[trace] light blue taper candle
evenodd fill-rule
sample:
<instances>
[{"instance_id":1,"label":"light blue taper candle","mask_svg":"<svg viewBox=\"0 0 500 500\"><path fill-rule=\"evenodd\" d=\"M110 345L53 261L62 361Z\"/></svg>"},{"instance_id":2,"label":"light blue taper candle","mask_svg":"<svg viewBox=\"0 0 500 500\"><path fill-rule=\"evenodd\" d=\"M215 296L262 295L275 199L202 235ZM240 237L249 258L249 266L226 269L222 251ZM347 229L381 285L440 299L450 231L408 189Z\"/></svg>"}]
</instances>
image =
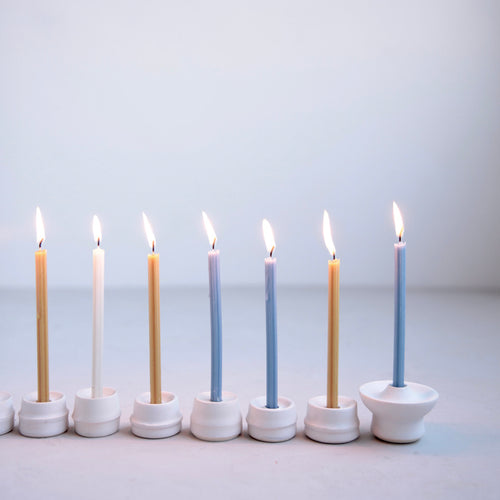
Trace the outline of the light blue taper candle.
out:
<instances>
[{"instance_id":1,"label":"light blue taper candle","mask_svg":"<svg viewBox=\"0 0 500 500\"><path fill-rule=\"evenodd\" d=\"M266 407L273 409L278 408L278 387L277 364L277 326L276 303L276 259L272 257L273 252L275 248L274 236L269 221L263 220L263 231L267 249L270 255L265 261L265 294L266 316Z\"/></svg>"},{"instance_id":2,"label":"light blue taper candle","mask_svg":"<svg viewBox=\"0 0 500 500\"><path fill-rule=\"evenodd\" d=\"M204 211L203 216L209 240L212 247L208 254L209 285L211 328L211 388L210 397L211 401L218 402L222 401L222 331L221 308L220 266L220 257L219 250L215 250L216 236L210 221Z\"/></svg>"},{"instance_id":3,"label":"light blue taper candle","mask_svg":"<svg viewBox=\"0 0 500 500\"><path fill-rule=\"evenodd\" d=\"M401 241L404 229L402 217L397 205L393 202L393 210L396 233L400 241L394 245L395 253L394 298L394 341L393 387L404 387L405 339L405 309L406 287L406 243Z\"/></svg>"}]
</instances>

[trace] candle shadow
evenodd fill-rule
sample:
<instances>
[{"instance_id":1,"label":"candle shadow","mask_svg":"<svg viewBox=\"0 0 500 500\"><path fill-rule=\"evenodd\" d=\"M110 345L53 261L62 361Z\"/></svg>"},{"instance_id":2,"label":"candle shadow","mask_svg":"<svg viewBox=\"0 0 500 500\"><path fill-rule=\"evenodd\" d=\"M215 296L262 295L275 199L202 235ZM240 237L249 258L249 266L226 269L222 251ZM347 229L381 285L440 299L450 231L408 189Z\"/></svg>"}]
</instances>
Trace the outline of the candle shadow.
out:
<instances>
[{"instance_id":1,"label":"candle shadow","mask_svg":"<svg viewBox=\"0 0 500 500\"><path fill-rule=\"evenodd\" d=\"M182 437L191 441L200 441L191 433L190 426L188 425L183 425L179 434Z\"/></svg>"},{"instance_id":2,"label":"candle shadow","mask_svg":"<svg viewBox=\"0 0 500 500\"><path fill-rule=\"evenodd\" d=\"M378 439L367 431L363 432L358 440L359 445L363 447L382 447L407 454L435 456L452 456L461 455L470 451L486 456L496 456L497 452L496 445L500 439L500 430L486 426L479 429L476 424L460 424L434 423L426 423L426 431L423 437L414 443L392 443Z\"/></svg>"}]
</instances>

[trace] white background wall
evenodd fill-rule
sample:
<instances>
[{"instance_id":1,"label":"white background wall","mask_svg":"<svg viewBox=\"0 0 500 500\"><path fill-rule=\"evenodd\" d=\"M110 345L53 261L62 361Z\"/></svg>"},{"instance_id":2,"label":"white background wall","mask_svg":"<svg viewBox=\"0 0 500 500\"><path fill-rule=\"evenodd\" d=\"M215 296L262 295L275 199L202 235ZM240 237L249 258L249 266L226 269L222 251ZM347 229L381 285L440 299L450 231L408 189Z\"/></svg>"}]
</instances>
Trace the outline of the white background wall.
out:
<instances>
[{"instance_id":1,"label":"white background wall","mask_svg":"<svg viewBox=\"0 0 500 500\"><path fill-rule=\"evenodd\" d=\"M499 288L500 212L500 3L495 1L351 2L314 1L110 2L1 1L0 6L0 286L34 286L35 207L40 204L46 224L50 287L91 284L92 214L100 214L104 233L103 246L107 252L107 282L109 286L145 285L147 247L140 214L145 209L153 223L162 257L162 284L206 284L206 241L200 210L207 210L219 236L224 284L262 283L265 252L260 222L266 216L275 228L280 284L325 284L327 255L321 236L322 209L330 210L344 285L389 285L392 281L393 242L392 199L398 200L405 220L408 249L408 285Z\"/></svg>"}]
</instances>

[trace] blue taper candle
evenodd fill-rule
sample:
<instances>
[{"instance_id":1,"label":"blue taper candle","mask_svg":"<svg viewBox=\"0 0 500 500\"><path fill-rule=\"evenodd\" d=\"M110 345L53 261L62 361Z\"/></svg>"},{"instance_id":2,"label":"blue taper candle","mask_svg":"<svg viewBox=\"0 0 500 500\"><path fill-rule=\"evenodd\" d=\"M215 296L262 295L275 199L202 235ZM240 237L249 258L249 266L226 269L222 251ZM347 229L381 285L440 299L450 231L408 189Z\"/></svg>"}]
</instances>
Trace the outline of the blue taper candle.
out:
<instances>
[{"instance_id":1,"label":"blue taper candle","mask_svg":"<svg viewBox=\"0 0 500 500\"><path fill-rule=\"evenodd\" d=\"M210 301L211 329L211 401L222 401L222 333L221 310L220 264L219 251L213 249L208 253L209 277Z\"/></svg>"},{"instance_id":2,"label":"blue taper candle","mask_svg":"<svg viewBox=\"0 0 500 500\"><path fill-rule=\"evenodd\" d=\"M266 317L266 407L273 409L278 408L278 386L277 363L277 325L276 302L276 258L272 257L275 247L274 236L270 225L268 221L264 219L263 224L264 237L266 242L266 246L270 256L265 259L265 295Z\"/></svg>"},{"instance_id":3,"label":"blue taper candle","mask_svg":"<svg viewBox=\"0 0 500 500\"><path fill-rule=\"evenodd\" d=\"M211 401L218 402L222 401L222 330L221 307L220 265L220 257L219 250L215 250L216 235L206 213L202 212L203 217L209 240L212 247L208 254L209 287L210 307L211 329L211 386L210 397Z\"/></svg>"},{"instance_id":4,"label":"blue taper candle","mask_svg":"<svg viewBox=\"0 0 500 500\"><path fill-rule=\"evenodd\" d=\"M395 252L394 297L394 348L393 371L393 387L404 387L405 339L405 310L406 288L406 243L402 241L402 237L404 228L401 214L397 205L393 202L393 210L396 232L399 242L394 245Z\"/></svg>"}]
</instances>

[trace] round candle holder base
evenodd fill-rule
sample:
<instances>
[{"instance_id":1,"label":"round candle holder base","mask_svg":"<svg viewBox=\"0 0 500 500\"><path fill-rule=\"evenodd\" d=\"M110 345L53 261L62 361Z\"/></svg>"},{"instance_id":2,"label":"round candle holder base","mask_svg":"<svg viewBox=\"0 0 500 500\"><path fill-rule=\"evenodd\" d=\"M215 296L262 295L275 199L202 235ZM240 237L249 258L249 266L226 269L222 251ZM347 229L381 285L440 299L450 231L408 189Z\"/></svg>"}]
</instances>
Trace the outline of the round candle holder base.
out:
<instances>
[{"instance_id":1,"label":"round candle holder base","mask_svg":"<svg viewBox=\"0 0 500 500\"><path fill-rule=\"evenodd\" d=\"M342 396L338 397L339 408L328 408L326 395L312 397L308 402L306 418L304 420L306 436L315 441L330 444L341 444L351 442L359 437L359 421L357 413L357 405L356 400Z\"/></svg>"},{"instance_id":2,"label":"round candle holder base","mask_svg":"<svg viewBox=\"0 0 500 500\"><path fill-rule=\"evenodd\" d=\"M225 441L233 439L241 434L242 426L242 419L238 397L234 393L222 391L222 401L217 402L211 401L209 392L201 392L194 400L190 426L191 432L196 438L206 441Z\"/></svg>"},{"instance_id":3,"label":"round candle holder base","mask_svg":"<svg viewBox=\"0 0 500 500\"><path fill-rule=\"evenodd\" d=\"M40 438L56 436L66 432L68 428L68 412L65 395L59 392L49 392L49 402L37 402L38 393L35 391L24 396L19 413L19 431L23 436Z\"/></svg>"},{"instance_id":4,"label":"round candle holder base","mask_svg":"<svg viewBox=\"0 0 500 500\"><path fill-rule=\"evenodd\" d=\"M135 399L133 412L130 418L132 433L138 437L150 439L157 439L170 437L179 433L182 425L182 416L179 405L179 400L175 394L168 392L161 392L162 403L154 404L150 402L151 399L150 392L144 392Z\"/></svg>"},{"instance_id":5,"label":"round candle holder base","mask_svg":"<svg viewBox=\"0 0 500 500\"><path fill-rule=\"evenodd\" d=\"M117 432L119 428L121 411L120 408L118 395L115 389L106 387L103 390L103 397L93 398L91 388L80 389L75 396L75 404L72 416L74 423L74 428L76 433L82 436L91 438L108 436Z\"/></svg>"},{"instance_id":6,"label":"round candle holder base","mask_svg":"<svg viewBox=\"0 0 500 500\"><path fill-rule=\"evenodd\" d=\"M404 387L394 387L390 380L366 383L360 387L360 394L363 402L373 415L371 427L371 432L378 438L385 441L395 443L411 443L421 438L425 434L424 416L431 411L439 397L438 392L427 386L415 383L407 382Z\"/></svg>"},{"instance_id":7,"label":"round candle holder base","mask_svg":"<svg viewBox=\"0 0 500 500\"><path fill-rule=\"evenodd\" d=\"M284 397L278 397L278 408L266 408L266 396L262 396L254 399L250 403L247 417L248 433L254 439L265 442L282 442L292 439L296 434L296 428L297 416L296 407L293 401Z\"/></svg>"},{"instance_id":8,"label":"round candle holder base","mask_svg":"<svg viewBox=\"0 0 500 500\"><path fill-rule=\"evenodd\" d=\"M15 411L14 411L12 395L8 392L0 391L0 435L6 434L12 430L14 426Z\"/></svg>"}]
</instances>

